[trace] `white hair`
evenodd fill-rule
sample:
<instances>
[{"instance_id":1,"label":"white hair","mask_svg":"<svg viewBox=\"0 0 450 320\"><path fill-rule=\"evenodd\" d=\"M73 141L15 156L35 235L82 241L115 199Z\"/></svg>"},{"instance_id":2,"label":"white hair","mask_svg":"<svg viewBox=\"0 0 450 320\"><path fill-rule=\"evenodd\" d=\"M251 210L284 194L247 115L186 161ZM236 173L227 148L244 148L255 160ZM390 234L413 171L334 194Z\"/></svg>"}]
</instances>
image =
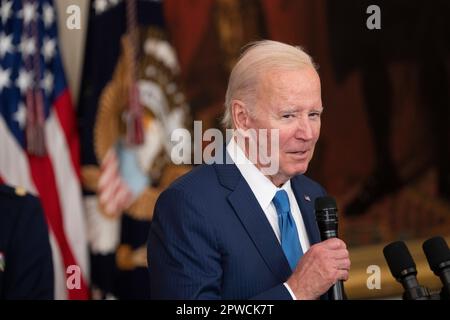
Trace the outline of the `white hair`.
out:
<instances>
[{"instance_id":1,"label":"white hair","mask_svg":"<svg viewBox=\"0 0 450 320\"><path fill-rule=\"evenodd\" d=\"M229 128L233 127L231 109L232 101L238 99L249 105L254 105L256 97L256 90L261 76L274 69L295 69L304 68L308 66L315 68L312 58L300 47L293 46L279 42L270 40L264 40L250 43L240 57L233 69L230 75L225 98L225 111L222 122L225 128Z\"/></svg>"}]
</instances>

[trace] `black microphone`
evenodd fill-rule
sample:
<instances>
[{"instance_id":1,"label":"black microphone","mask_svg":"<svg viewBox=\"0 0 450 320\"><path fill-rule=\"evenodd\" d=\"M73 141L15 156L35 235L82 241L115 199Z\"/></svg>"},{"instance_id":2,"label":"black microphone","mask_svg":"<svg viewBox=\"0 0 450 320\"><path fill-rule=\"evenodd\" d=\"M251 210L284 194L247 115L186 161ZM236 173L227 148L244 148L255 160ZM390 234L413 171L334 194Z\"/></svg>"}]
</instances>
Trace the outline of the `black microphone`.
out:
<instances>
[{"instance_id":1,"label":"black microphone","mask_svg":"<svg viewBox=\"0 0 450 320\"><path fill-rule=\"evenodd\" d=\"M444 238L437 236L439 237L434 237L425 241L422 246L430 267L436 276L438 276L443 284L443 287L441 291L440 296L442 300L450 300L450 251L448 246Z\"/></svg>"},{"instance_id":2,"label":"black microphone","mask_svg":"<svg viewBox=\"0 0 450 320\"><path fill-rule=\"evenodd\" d=\"M404 289L403 300L426 300L430 299L430 294L428 289L422 286L420 286L416 278L417 272L415 263L406 245L403 241L396 241L384 247L383 253L388 264L390 270L394 278L401 283Z\"/></svg>"},{"instance_id":3,"label":"black microphone","mask_svg":"<svg viewBox=\"0 0 450 320\"><path fill-rule=\"evenodd\" d=\"M332 238L337 238L338 232L338 225L337 206L335 201L332 197L327 196L316 198L315 203L315 210L316 218L318 225L322 241ZM329 296L331 300L344 300L343 284L341 280L339 280L329 289Z\"/></svg>"}]
</instances>

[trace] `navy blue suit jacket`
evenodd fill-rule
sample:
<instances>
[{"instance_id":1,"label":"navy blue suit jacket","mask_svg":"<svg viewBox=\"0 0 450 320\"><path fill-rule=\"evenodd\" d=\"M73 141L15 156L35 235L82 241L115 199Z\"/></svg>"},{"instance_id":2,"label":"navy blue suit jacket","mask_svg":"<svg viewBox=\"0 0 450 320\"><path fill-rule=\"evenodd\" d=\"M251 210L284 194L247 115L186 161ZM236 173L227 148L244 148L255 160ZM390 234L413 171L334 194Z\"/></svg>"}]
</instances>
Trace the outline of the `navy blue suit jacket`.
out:
<instances>
[{"instance_id":1,"label":"navy blue suit jacket","mask_svg":"<svg viewBox=\"0 0 450 320\"><path fill-rule=\"evenodd\" d=\"M151 299L291 299L290 294L283 284L292 273L287 260L272 228L249 186L234 164L200 165L176 181L162 193L157 201L148 241L148 258L151 293ZM322 196L326 193L321 186L303 175L299 175L291 179L291 184L301 211L311 245L321 241L314 213L314 202L316 197Z\"/></svg>"},{"instance_id":2,"label":"navy blue suit jacket","mask_svg":"<svg viewBox=\"0 0 450 320\"><path fill-rule=\"evenodd\" d=\"M5 185L0 185L0 300L7 299L19 300L24 299L54 299L54 285L52 255L47 226L40 202L37 198L29 194L17 194L13 188Z\"/></svg>"}]
</instances>

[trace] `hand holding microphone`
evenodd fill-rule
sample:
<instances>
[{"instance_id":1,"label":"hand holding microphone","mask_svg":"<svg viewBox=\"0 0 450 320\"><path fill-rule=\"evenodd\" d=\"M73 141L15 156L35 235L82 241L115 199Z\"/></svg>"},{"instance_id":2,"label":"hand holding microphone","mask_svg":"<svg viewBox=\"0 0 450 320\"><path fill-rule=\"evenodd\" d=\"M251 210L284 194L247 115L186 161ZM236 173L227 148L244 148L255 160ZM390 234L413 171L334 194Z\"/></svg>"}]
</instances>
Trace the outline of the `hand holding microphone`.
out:
<instances>
[{"instance_id":1,"label":"hand holding microphone","mask_svg":"<svg viewBox=\"0 0 450 320\"><path fill-rule=\"evenodd\" d=\"M334 199L328 197L316 198L316 215L321 235L323 241L312 246L303 256L287 283L298 299L316 299L328 291L332 300L343 300L342 280L347 280L350 267L349 253L344 242L337 238L337 211Z\"/></svg>"},{"instance_id":2,"label":"hand holding microphone","mask_svg":"<svg viewBox=\"0 0 450 320\"><path fill-rule=\"evenodd\" d=\"M315 206L316 218L321 236L322 241L338 237L338 226L337 207L336 203L334 199L330 197L321 197L316 199ZM342 280L338 280L330 289L329 294L331 300L344 300L343 285Z\"/></svg>"}]
</instances>

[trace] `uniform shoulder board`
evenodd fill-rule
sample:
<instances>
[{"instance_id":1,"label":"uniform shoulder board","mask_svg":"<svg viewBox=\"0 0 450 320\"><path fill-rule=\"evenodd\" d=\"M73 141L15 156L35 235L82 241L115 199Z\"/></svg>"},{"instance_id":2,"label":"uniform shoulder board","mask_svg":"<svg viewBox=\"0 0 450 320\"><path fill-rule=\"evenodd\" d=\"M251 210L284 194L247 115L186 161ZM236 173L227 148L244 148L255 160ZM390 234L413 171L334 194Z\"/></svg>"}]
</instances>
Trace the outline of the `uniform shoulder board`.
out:
<instances>
[{"instance_id":1,"label":"uniform shoulder board","mask_svg":"<svg viewBox=\"0 0 450 320\"><path fill-rule=\"evenodd\" d=\"M18 186L16 187L12 187L4 184L0 184L0 194L13 196L13 195L22 197L26 195L27 193L26 189L22 187Z\"/></svg>"},{"instance_id":2,"label":"uniform shoulder board","mask_svg":"<svg viewBox=\"0 0 450 320\"><path fill-rule=\"evenodd\" d=\"M26 195L27 193L26 189L22 187L16 187L15 190L15 194L22 197Z\"/></svg>"}]
</instances>

